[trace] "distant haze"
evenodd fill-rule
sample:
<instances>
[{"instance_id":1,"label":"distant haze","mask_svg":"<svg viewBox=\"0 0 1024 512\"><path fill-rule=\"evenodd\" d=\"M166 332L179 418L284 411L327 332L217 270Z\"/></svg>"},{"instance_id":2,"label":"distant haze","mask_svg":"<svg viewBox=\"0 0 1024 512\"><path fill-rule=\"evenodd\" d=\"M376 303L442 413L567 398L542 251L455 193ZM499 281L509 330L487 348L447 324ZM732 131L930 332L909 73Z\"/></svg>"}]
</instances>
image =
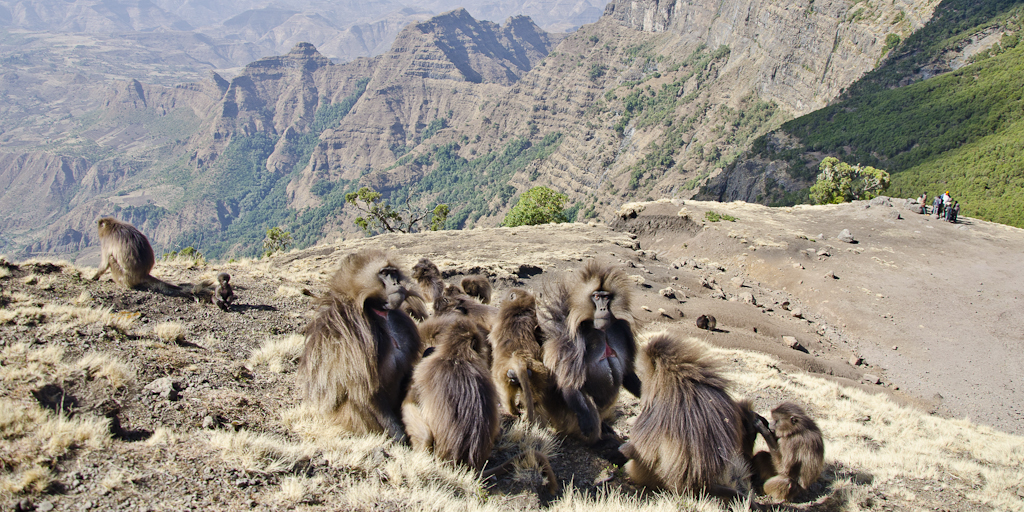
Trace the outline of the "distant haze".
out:
<instances>
[{"instance_id":1,"label":"distant haze","mask_svg":"<svg viewBox=\"0 0 1024 512\"><path fill-rule=\"evenodd\" d=\"M477 19L501 23L510 16L527 15L548 32L567 32L597 20L607 4L607 0L560 0L484 2L461 2L453 0L430 0L423 2L385 0L345 1L302 0L274 3L241 0L212 2L191 0L78 0L67 2L60 0L0 0L0 30L89 34L98 37L136 33L133 39L146 48L159 49L159 34L174 34L176 40L186 33L199 37L193 44L213 48L222 61L210 61L207 66L217 68L242 66L259 57L284 54L298 42L311 42L323 55L340 62L379 54L389 49L398 32L407 25L463 6ZM140 38L138 33L145 33L148 37Z\"/></svg>"}]
</instances>

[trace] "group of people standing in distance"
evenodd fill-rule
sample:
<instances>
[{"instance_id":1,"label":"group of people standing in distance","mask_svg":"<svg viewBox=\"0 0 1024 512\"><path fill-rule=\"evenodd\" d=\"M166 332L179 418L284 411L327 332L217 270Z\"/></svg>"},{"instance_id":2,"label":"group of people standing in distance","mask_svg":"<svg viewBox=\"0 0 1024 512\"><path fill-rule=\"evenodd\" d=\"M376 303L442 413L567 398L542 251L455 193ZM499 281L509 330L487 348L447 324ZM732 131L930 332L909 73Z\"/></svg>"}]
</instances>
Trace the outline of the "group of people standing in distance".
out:
<instances>
[{"instance_id":1,"label":"group of people standing in distance","mask_svg":"<svg viewBox=\"0 0 1024 512\"><path fill-rule=\"evenodd\" d=\"M941 218L949 222L956 223L960 208L959 203L951 198L948 190L943 194L935 197L932 202L932 212L937 218ZM928 214L926 198L928 194L922 194L919 199L920 209L920 214Z\"/></svg>"}]
</instances>

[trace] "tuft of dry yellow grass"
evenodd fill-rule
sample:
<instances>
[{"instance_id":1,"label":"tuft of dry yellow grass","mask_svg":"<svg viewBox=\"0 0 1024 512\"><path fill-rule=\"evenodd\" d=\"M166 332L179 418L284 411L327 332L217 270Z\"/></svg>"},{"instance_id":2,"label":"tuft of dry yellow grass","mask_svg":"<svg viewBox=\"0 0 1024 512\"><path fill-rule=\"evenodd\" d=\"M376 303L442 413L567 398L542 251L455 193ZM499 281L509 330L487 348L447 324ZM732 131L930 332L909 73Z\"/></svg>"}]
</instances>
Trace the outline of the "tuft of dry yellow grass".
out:
<instances>
[{"instance_id":1,"label":"tuft of dry yellow grass","mask_svg":"<svg viewBox=\"0 0 1024 512\"><path fill-rule=\"evenodd\" d=\"M105 379L115 389L123 388L135 382L135 372L133 368L109 354L97 352L89 352L84 355L75 363L76 367L86 372L89 379Z\"/></svg>"},{"instance_id":2,"label":"tuft of dry yellow grass","mask_svg":"<svg viewBox=\"0 0 1024 512\"><path fill-rule=\"evenodd\" d=\"M249 363L255 366L266 364L269 371L276 373L283 372L285 362L296 362L302 354L306 338L297 334L290 335L266 338L258 350L253 351L249 358Z\"/></svg>"},{"instance_id":3,"label":"tuft of dry yellow grass","mask_svg":"<svg viewBox=\"0 0 1024 512\"><path fill-rule=\"evenodd\" d=\"M154 326L153 332L158 339L167 343L179 343L185 339L185 328L182 324L175 322L163 322Z\"/></svg>"}]
</instances>

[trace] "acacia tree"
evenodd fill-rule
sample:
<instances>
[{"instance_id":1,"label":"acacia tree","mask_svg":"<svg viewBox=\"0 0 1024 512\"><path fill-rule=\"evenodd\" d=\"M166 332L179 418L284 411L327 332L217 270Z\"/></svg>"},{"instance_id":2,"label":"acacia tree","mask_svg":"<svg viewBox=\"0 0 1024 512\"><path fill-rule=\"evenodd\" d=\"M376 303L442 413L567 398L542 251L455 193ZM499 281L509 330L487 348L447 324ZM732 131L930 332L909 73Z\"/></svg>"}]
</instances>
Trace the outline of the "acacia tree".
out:
<instances>
[{"instance_id":1,"label":"acacia tree","mask_svg":"<svg viewBox=\"0 0 1024 512\"><path fill-rule=\"evenodd\" d=\"M416 225L422 221L429 218L429 229L433 231L443 229L446 220L450 210L447 204L439 204L429 211L418 211L411 206L408 198L403 207L395 209L391 204L384 201L381 193L367 187L362 187L356 192L349 193L345 195L346 204L350 204L366 215L356 217L355 224L369 236L380 231L412 233L417 231Z\"/></svg>"},{"instance_id":2,"label":"acacia tree","mask_svg":"<svg viewBox=\"0 0 1024 512\"><path fill-rule=\"evenodd\" d=\"M559 223L568 221L564 211L567 196L543 186L536 186L521 195L518 201L502 221L502 226L511 227L526 225L534 225L555 222Z\"/></svg>"},{"instance_id":3,"label":"acacia tree","mask_svg":"<svg viewBox=\"0 0 1024 512\"><path fill-rule=\"evenodd\" d=\"M858 199L870 199L877 196L889 187L890 177L888 172L873 167L860 165L852 166L833 157L824 158L819 166L820 173L815 184L810 189L810 198L816 204L837 204Z\"/></svg>"}]
</instances>

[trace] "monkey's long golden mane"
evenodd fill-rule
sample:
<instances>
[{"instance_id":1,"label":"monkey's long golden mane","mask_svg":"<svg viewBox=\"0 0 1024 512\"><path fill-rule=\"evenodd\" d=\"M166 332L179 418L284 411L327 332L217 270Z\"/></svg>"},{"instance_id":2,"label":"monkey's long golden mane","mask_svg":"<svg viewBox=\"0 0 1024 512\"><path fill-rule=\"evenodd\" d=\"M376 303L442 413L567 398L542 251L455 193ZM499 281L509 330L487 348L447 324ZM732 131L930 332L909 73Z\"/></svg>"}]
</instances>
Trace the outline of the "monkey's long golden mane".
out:
<instances>
[{"instance_id":1,"label":"monkey's long golden mane","mask_svg":"<svg viewBox=\"0 0 1024 512\"><path fill-rule=\"evenodd\" d=\"M369 250L347 255L330 281L328 292L317 301L318 308L315 318L305 327L306 343L297 373L305 400L324 413L340 415L339 422L348 429L359 433L368 427L362 424L368 416L345 407L347 403L362 404L371 403L378 388L377 348L373 342L374 336L364 310L367 299L372 298L381 305L388 299L377 272L392 264L382 251ZM371 431L378 430L369 425Z\"/></svg>"},{"instance_id":2,"label":"monkey's long golden mane","mask_svg":"<svg viewBox=\"0 0 1024 512\"><path fill-rule=\"evenodd\" d=\"M637 369L644 386L641 408L633 428L631 440L640 456L634 461L646 466L661 479L665 487L677 492L688 491L696 492L726 481L735 453L739 449L741 420L738 406L727 392L728 381L716 372L717 365L698 344L667 334L657 334L638 354Z\"/></svg>"},{"instance_id":3,"label":"monkey's long golden mane","mask_svg":"<svg viewBox=\"0 0 1024 512\"><path fill-rule=\"evenodd\" d=\"M613 293L612 312L617 319L627 321L633 327L631 282L622 271L599 263L595 260L589 260L579 272L566 276L548 287L546 294L549 298L543 313L542 324L545 334L552 343L545 343L544 363L556 377L559 386L571 389L581 389L586 380L585 351L585 341L579 334L579 327L584 321L592 320L596 309L591 295L597 290Z\"/></svg>"}]
</instances>

